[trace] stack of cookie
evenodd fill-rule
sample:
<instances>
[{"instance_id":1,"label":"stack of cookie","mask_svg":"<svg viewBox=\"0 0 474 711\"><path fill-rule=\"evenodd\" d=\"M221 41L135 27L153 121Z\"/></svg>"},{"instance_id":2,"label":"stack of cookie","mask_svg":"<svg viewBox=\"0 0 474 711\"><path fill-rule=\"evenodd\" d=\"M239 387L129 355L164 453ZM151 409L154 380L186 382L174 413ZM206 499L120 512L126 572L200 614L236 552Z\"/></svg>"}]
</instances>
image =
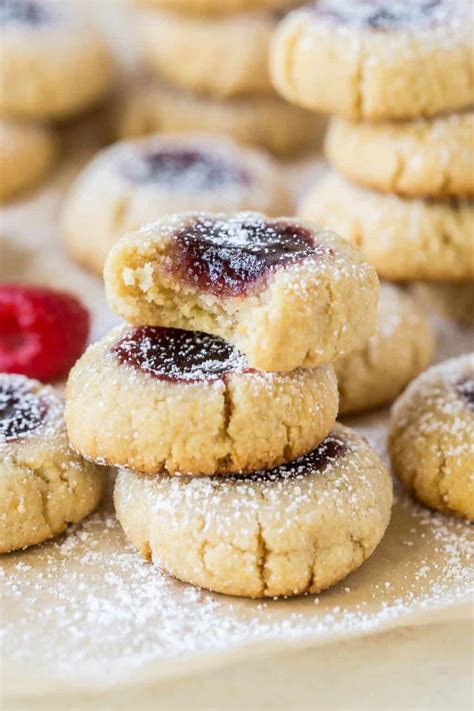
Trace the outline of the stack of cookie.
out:
<instances>
[{"instance_id":1,"label":"stack of cookie","mask_svg":"<svg viewBox=\"0 0 474 711\"><path fill-rule=\"evenodd\" d=\"M18 191L36 181L46 173L54 162L56 151L54 135L45 122L55 121L73 116L96 103L111 86L111 59L105 43L83 15L77 11L72 2L59 3L52 0L0 0L0 25L2 36L0 47L1 80L0 85L0 200L8 199Z\"/></svg>"},{"instance_id":2,"label":"stack of cookie","mask_svg":"<svg viewBox=\"0 0 474 711\"><path fill-rule=\"evenodd\" d=\"M90 460L120 467L115 490L116 512L128 537L142 554L180 579L215 591L256 597L316 592L333 584L360 565L377 546L389 521L392 495L389 472L362 437L335 423L338 406L337 382L331 363L350 351L362 347L375 328L378 288L376 272L353 246L328 231L318 231L292 218L269 218L259 213L238 213L228 217L216 213L191 212L167 216L120 240L108 255L104 274L109 305L128 322L91 347L70 372L65 418L72 447Z\"/></svg>"},{"instance_id":3,"label":"stack of cookie","mask_svg":"<svg viewBox=\"0 0 474 711\"><path fill-rule=\"evenodd\" d=\"M286 6L296 4L295 0L236 0L227 3L220 0L149 0L135 10L140 44L144 61L153 79L143 81L131 89L119 109L118 137L127 137L155 131L186 131L193 130L227 134L241 142L259 145L279 155L289 155L316 144L321 135L321 122L309 112L291 105L277 96L271 85L268 72L268 50L271 36L278 22L278 13Z\"/></svg>"},{"instance_id":4,"label":"stack of cookie","mask_svg":"<svg viewBox=\"0 0 474 711\"><path fill-rule=\"evenodd\" d=\"M474 256L474 213L471 199L474 193L474 115L471 109L474 99L473 13L471 3L460 0L324 0L288 14L277 30L272 47L271 65L273 82L283 96L303 107L339 115L331 121L326 141L327 158L339 173L330 172L310 189L301 206L301 216L327 225L361 246L381 277L395 282L418 281L447 285L430 287L447 305L461 297L466 304L473 304Z\"/></svg>"}]
</instances>

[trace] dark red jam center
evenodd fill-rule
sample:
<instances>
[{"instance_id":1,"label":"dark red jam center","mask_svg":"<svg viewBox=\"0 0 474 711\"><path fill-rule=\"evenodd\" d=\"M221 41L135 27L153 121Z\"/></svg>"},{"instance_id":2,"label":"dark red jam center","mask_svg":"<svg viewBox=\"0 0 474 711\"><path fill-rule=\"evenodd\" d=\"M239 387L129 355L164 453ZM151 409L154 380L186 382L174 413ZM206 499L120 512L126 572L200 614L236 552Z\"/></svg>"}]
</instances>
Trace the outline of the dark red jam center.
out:
<instances>
[{"instance_id":1,"label":"dark red jam center","mask_svg":"<svg viewBox=\"0 0 474 711\"><path fill-rule=\"evenodd\" d=\"M445 4L445 0L319 0L313 7L319 16L328 18L344 24L353 24L360 27L368 27L375 30L386 31L408 28L427 21L433 22L436 18L436 12Z\"/></svg>"},{"instance_id":2,"label":"dark red jam center","mask_svg":"<svg viewBox=\"0 0 474 711\"><path fill-rule=\"evenodd\" d=\"M250 370L247 366L245 357L221 338L204 333L171 328L151 327L139 327L131 330L113 346L112 353L121 364L126 364L162 380L177 382L184 381L188 382L211 381L222 379L231 372L244 372Z\"/></svg>"},{"instance_id":3,"label":"dark red jam center","mask_svg":"<svg viewBox=\"0 0 474 711\"><path fill-rule=\"evenodd\" d=\"M465 402L470 410L474 412L474 377L464 379L457 384L456 390Z\"/></svg>"},{"instance_id":4,"label":"dark red jam center","mask_svg":"<svg viewBox=\"0 0 474 711\"><path fill-rule=\"evenodd\" d=\"M40 425L44 418L47 410L45 403L34 393L30 390L28 384L8 383L0 383L0 442L18 439L32 432Z\"/></svg>"},{"instance_id":5,"label":"dark red jam center","mask_svg":"<svg viewBox=\"0 0 474 711\"><path fill-rule=\"evenodd\" d=\"M341 436L337 434L330 434L326 438L319 446L307 454L294 461L282 465L274 469L268 470L263 470L248 474L236 475L232 475L235 479L278 480L292 478L299 476L305 476L315 472L323 472L328 466L346 453L348 448L346 440Z\"/></svg>"},{"instance_id":6,"label":"dark red jam center","mask_svg":"<svg viewBox=\"0 0 474 711\"><path fill-rule=\"evenodd\" d=\"M205 153L195 149L178 147L144 152L129 160L123 165L123 172L130 179L136 182L152 182L161 184L173 189L193 192L204 189L218 189L221 185L230 183L245 184L249 180L247 174L241 167L210 153Z\"/></svg>"},{"instance_id":7,"label":"dark red jam center","mask_svg":"<svg viewBox=\"0 0 474 711\"><path fill-rule=\"evenodd\" d=\"M45 24L51 20L51 13L49 8L39 1L33 0L0 0L0 24L15 22L33 25Z\"/></svg>"},{"instance_id":8,"label":"dark red jam center","mask_svg":"<svg viewBox=\"0 0 474 711\"><path fill-rule=\"evenodd\" d=\"M183 280L203 291L219 296L237 296L245 294L256 282L266 277L271 270L285 266L308 257L319 257L331 254L331 250L325 246L315 244L311 231L301 226L277 222L268 222L254 218L247 220L232 218L226 220L218 220L198 219L175 234L170 252L170 271L177 274Z\"/></svg>"}]
</instances>

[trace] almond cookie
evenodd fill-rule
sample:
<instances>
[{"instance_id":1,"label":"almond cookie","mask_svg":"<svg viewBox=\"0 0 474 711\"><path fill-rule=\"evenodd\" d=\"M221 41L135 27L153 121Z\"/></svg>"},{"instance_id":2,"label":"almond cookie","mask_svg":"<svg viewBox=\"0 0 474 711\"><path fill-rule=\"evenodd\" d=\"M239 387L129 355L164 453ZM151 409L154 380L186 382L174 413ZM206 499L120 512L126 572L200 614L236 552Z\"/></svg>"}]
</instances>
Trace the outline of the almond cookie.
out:
<instances>
[{"instance_id":1,"label":"almond cookie","mask_svg":"<svg viewBox=\"0 0 474 711\"><path fill-rule=\"evenodd\" d=\"M0 110L2 114L35 118L62 118L75 114L96 103L109 89L111 81L111 57L104 41L84 15L77 10L74 3L58 2L51 0L2 0L0 7L0 24L2 39L0 43L0 62L2 78L0 85Z\"/></svg>"},{"instance_id":2,"label":"almond cookie","mask_svg":"<svg viewBox=\"0 0 474 711\"><path fill-rule=\"evenodd\" d=\"M306 593L317 593L339 581L362 564L371 554L380 541L389 522L392 502L392 486L390 474L363 437L337 424L332 432L319 447L300 459L272 470L260 471L248 475L193 479L188 477L148 476L128 470L120 470L116 483L114 497L117 516L128 538L143 556L181 580L218 592L251 597L268 597Z\"/></svg>"},{"instance_id":3,"label":"almond cookie","mask_svg":"<svg viewBox=\"0 0 474 711\"><path fill-rule=\"evenodd\" d=\"M77 180L66 199L63 211L63 233L69 251L74 258L92 270L101 273L109 250L122 234L133 231L165 214L193 210L209 210L219 212L231 212L244 209L253 209L272 214L283 214L290 209L289 194L276 166L269 157L255 149L246 149L229 140L206 136L161 134L127 143L119 143L98 153Z\"/></svg>"},{"instance_id":4,"label":"almond cookie","mask_svg":"<svg viewBox=\"0 0 474 711\"><path fill-rule=\"evenodd\" d=\"M112 309L131 324L173 327L202 331L223 337L246 355L250 366L263 370L289 370L299 367L315 367L362 347L375 330L378 289L376 272L348 242L327 231L317 231L293 218L269 218L259 213L243 212L228 217L214 213L190 212L165 217L120 240L109 253L104 272L107 297Z\"/></svg>"},{"instance_id":5,"label":"almond cookie","mask_svg":"<svg viewBox=\"0 0 474 711\"><path fill-rule=\"evenodd\" d=\"M55 160L56 154L56 144L53 134L48 128L35 124L2 118L0 122L0 201L11 199L16 193L34 184L47 174Z\"/></svg>"},{"instance_id":6,"label":"almond cookie","mask_svg":"<svg viewBox=\"0 0 474 711\"><path fill-rule=\"evenodd\" d=\"M449 318L450 318L465 326L474 326L474 282L467 282L464 284L427 284L420 283L414 286L414 290L415 294L426 307L434 310Z\"/></svg>"},{"instance_id":7,"label":"almond cookie","mask_svg":"<svg viewBox=\"0 0 474 711\"><path fill-rule=\"evenodd\" d=\"M194 13L198 15L205 15L209 16L253 10L284 10L299 4L304 0L136 0L138 5L177 11L184 13Z\"/></svg>"},{"instance_id":8,"label":"almond cookie","mask_svg":"<svg viewBox=\"0 0 474 711\"><path fill-rule=\"evenodd\" d=\"M410 381L429 366L433 353L435 337L434 332L424 312L410 295L395 286L385 283L381 284L376 334L369 339L364 349L349 354L334 364L338 380L340 399L339 415L345 415L361 412L385 405L393 401Z\"/></svg>"},{"instance_id":9,"label":"almond cookie","mask_svg":"<svg viewBox=\"0 0 474 711\"><path fill-rule=\"evenodd\" d=\"M321 442L334 425L338 406L337 383L331 366L295 370L289 373L263 373L250 368L245 357L222 339L199 332L160 328L124 326L114 330L104 339L90 348L71 371L67 389L66 419L70 441L75 450L92 460L128 467L149 473L160 473L165 467L169 473L218 474L272 467L303 454Z\"/></svg>"},{"instance_id":10,"label":"almond cookie","mask_svg":"<svg viewBox=\"0 0 474 711\"><path fill-rule=\"evenodd\" d=\"M411 122L392 122L364 123L348 121L342 118L334 119L330 122L325 144L326 154L331 165L356 183L380 190L408 196L428 196L437 197L474 195L474 112L466 112L429 119L421 119Z\"/></svg>"},{"instance_id":11,"label":"almond cookie","mask_svg":"<svg viewBox=\"0 0 474 711\"><path fill-rule=\"evenodd\" d=\"M104 472L95 465L84 461L69 448L63 414L63 400L51 387L18 375L0 374L0 554L39 543L63 533L70 523L77 523L93 511L99 503L104 483Z\"/></svg>"},{"instance_id":12,"label":"almond cookie","mask_svg":"<svg viewBox=\"0 0 474 711\"><path fill-rule=\"evenodd\" d=\"M136 83L130 91L126 91L115 106L113 120L115 131L119 138L135 137L160 131L179 133L193 131L227 135L239 142L261 146L276 154L293 156L297 152L317 146L323 130L323 120L272 95L238 97L224 102L201 94L193 94L171 88L157 82L144 81Z\"/></svg>"},{"instance_id":13,"label":"almond cookie","mask_svg":"<svg viewBox=\"0 0 474 711\"><path fill-rule=\"evenodd\" d=\"M139 33L144 59L150 69L172 84L189 90L207 93L219 97L228 97L249 93L267 93L273 91L268 74L268 55L270 39L278 21L277 15L269 12L250 12L206 17L152 9L139 12L137 17Z\"/></svg>"},{"instance_id":14,"label":"almond cookie","mask_svg":"<svg viewBox=\"0 0 474 711\"><path fill-rule=\"evenodd\" d=\"M472 201L451 199L451 201L411 199L380 193L354 185L335 173L329 172L309 189L300 206L299 214L306 219L334 230L360 247L382 278L391 281L472 281L474 277L474 205Z\"/></svg>"},{"instance_id":15,"label":"almond cookie","mask_svg":"<svg viewBox=\"0 0 474 711\"><path fill-rule=\"evenodd\" d=\"M312 110L343 115L352 119L400 119L413 118L466 108L474 102L474 55L472 49L473 17L471 3L463 0L334 0L318 0L289 13L280 24L272 41L270 67L273 82L277 90L288 100Z\"/></svg>"},{"instance_id":16,"label":"almond cookie","mask_svg":"<svg viewBox=\"0 0 474 711\"><path fill-rule=\"evenodd\" d=\"M393 406L389 435L389 450L394 473L417 498L428 507L474 520L474 352L446 361L427 370L414 381Z\"/></svg>"}]
</instances>

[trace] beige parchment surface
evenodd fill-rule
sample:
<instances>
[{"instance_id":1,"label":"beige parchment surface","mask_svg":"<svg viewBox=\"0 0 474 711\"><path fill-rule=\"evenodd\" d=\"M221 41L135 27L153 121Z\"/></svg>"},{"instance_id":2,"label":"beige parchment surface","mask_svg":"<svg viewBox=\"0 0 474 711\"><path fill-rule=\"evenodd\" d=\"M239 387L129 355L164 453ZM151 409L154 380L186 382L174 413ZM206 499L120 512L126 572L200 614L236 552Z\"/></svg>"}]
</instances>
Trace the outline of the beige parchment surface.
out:
<instances>
[{"instance_id":1,"label":"beige parchment surface","mask_svg":"<svg viewBox=\"0 0 474 711\"><path fill-rule=\"evenodd\" d=\"M426 511L396 488L396 500L388 532L373 556L356 572L324 594L288 600L251 601L208 593L174 581L138 557L127 544L114 517L110 500L95 514L58 541L4 557L0 562L3 596L1 615L1 671L2 695L24 698L53 690L56 694L100 690L158 682L218 664L227 659L243 659L249 655L298 646L315 646L403 626L470 616L474 578L472 559L474 537L467 523ZM82 126L78 134L75 127L66 132L66 144L77 147L44 189L1 211L0 222L0 280L19 280L67 288L79 294L94 312L93 339L101 336L116 320L105 305L101 282L72 265L62 251L57 222L63 191L90 149L89 128ZM473 349L473 334L440 320L438 358ZM381 455L385 457L386 411L346 421L366 435Z\"/></svg>"}]
</instances>

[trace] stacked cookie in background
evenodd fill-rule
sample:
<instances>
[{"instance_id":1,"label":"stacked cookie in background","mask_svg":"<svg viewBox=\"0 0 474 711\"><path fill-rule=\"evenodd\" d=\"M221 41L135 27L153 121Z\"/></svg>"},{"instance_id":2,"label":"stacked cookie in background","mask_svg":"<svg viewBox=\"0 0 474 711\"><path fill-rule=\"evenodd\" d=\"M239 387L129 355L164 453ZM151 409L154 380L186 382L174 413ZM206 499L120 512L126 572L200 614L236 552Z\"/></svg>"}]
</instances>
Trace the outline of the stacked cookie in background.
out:
<instances>
[{"instance_id":1,"label":"stacked cookie in background","mask_svg":"<svg viewBox=\"0 0 474 711\"><path fill-rule=\"evenodd\" d=\"M228 216L213 213L191 212L166 216L121 239L108 255L104 274L109 306L127 322L90 348L71 371L67 388L66 422L72 447L88 459L121 467L115 487L116 512L128 538L144 556L182 580L219 592L256 597L316 592L330 586L359 566L374 551L389 521L392 496L390 474L363 437L335 423L338 405L337 383L332 363L354 349L361 349L375 328L378 288L376 272L353 246L326 230L317 231L293 218L269 218L259 213L244 212Z\"/></svg>"},{"instance_id":2,"label":"stacked cookie in background","mask_svg":"<svg viewBox=\"0 0 474 711\"><path fill-rule=\"evenodd\" d=\"M474 99L473 13L471 3L458 0L375 0L323 0L288 14L277 30L270 55L273 82L283 96L303 107L338 115L330 123L326 141L326 152L333 169L310 188L301 205L299 214L319 224L326 224L359 245L382 278L396 282L423 281L431 296L444 302L447 309L460 299L472 306L474 273L474 215L472 199L474 192L474 115L471 109ZM461 319L468 318L461 308Z\"/></svg>"},{"instance_id":3,"label":"stacked cookie in background","mask_svg":"<svg viewBox=\"0 0 474 711\"><path fill-rule=\"evenodd\" d=\"M360 246L381 277L392 282L424 281L470 302L474 272L474 212L470 198L474 191L473 163L474 117L469 108L474 98L474 75L472 45L472 16L466 3L441 0L434 2L403 0L395 3L384 0L352 2L348 0L322 0L289 13L280 24L272 41L270 66L274 85L284 97L306 108L335 115L330 122L325 145L327 157L333 169L315 181L301 201L298 212L303 218L328 226ZM340 364L341 412L349 413L388 403L416 376L429 365L435 341L432 328L413 297L390 285L382 285L377 333L360 355L350 357ZM349 389L344 385L349 374Z\"/></svg>"},{"instance_id":4,"label":"stacked cookie in background","mask_svg":"<svg viewBox=\"0 0 474 711\"><path fill-rule=\"evenodd\" d=\"M54 135L48 124L74 116L98 102L110 88L112 73L111 57L105 43L83 12L73 3L60 3L49 0L2 0L0 7L0 25L2 33L0 48L1 79L0 86L0 200L8 199L46 174L55 160L56 144Z\"/></svg>"},{"instance_id":5,"label":"stacked cookie in background","mask_svg":"<svg viewBox=\"0 0 474 711\"><path fill-rule=\"evenodd\" d=\"M316 146L321 137L322 125L311 113L287 103L275 94L268 75L268 52L271 36L278 22L278 13L293 3L283 0L261 0L226 3L216 0L205 2L155 0L134 6L139 45L144 62L152 77L135 85L125 97L118 112L119 116L118 133L121 138L157 131L206 131L216 134L226 134L241 142L259 145L277 154L292 156L300 150Z\"/></svg>"}]
</instances>

